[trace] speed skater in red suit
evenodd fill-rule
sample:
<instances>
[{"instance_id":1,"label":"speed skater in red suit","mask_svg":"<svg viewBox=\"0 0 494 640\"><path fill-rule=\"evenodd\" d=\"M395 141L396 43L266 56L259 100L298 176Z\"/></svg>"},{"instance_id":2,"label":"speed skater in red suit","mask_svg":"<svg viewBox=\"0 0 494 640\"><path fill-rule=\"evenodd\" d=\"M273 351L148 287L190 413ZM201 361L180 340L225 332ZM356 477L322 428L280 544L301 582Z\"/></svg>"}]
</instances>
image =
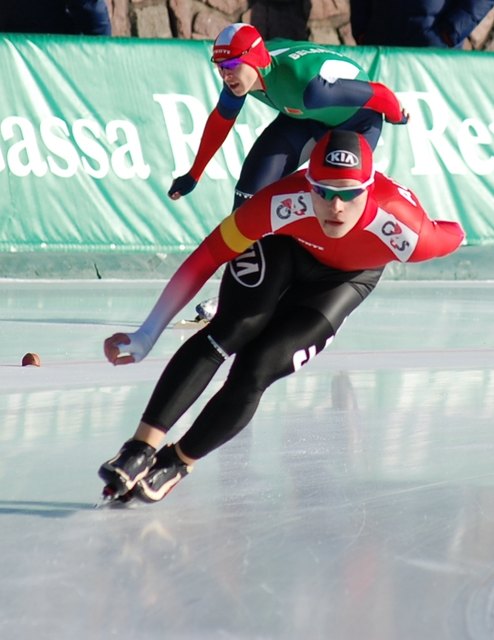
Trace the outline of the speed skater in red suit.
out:
<instances>
[{"instance_id":1,"label":"speed skater in red suit","mask_svg":"<svg viewBox=\"0 0 494 640\"><path fill-rule=\"evenodd\" d=\"M186 195L195 188L210 160L222 145L241 111L248 96L269 106L278 112L273 121L266 127L255 141L244 160L239 178L234 191L233 210L262 188L295 171L306 162L315 143L329 130L338 129L356 131L364 136L372 149L376 148L385 121L394 124L407 124L408 116L394 92L382 83L371 81L367 73L357 62L328 46L310 42L265 42L255 27L244 23L235 23L224 28L214 41L211 59L220 74L223 84L217 104L208 117L194 161L188 172L175 178L167 194L174 200ZM216 311L217 299L202 301L197 307L198 317L209 321Z\"/></svg>"},{"instance_id":2,"label":"speed skater in red suit","mask_svg":"<svg viewBox=\"0 0 494 640\"><path fill-rule=\"evenodd\" d=\"M218 311L210 323L183 344L165 367L133 436L126 441L115 457L101 465L99 472L108 495L118 498L133 495L147 503L161 500L192 468L194 463L238 434L252 419L265 390L278 379L294 373L332 342L340 326L375 288L388 262L418 262L449 255L463 243L464 233L458 222L430 219L413 191L374 170L372 151L364 137L354 132L337 130L327 133L316 145L310 157L309 166L266 187L224 219L176 271L141 327L133 333L116 333L104 342L104 353L111 364L124 365L142 360L177 313L189 302L222 264L227 263L220 286ZM168 431L199 397L223 362L233 355L234 359L223 387L210 399L187 432L175 443L160 447Z\"/></svg>"}]
</instances>

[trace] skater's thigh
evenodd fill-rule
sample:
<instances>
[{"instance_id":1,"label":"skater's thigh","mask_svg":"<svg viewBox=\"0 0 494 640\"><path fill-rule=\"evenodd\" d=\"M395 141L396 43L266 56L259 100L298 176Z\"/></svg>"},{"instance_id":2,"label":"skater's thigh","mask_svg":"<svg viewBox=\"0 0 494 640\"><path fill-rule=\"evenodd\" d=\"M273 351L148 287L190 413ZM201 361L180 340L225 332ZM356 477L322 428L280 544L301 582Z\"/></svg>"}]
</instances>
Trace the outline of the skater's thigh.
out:
<instances>
[{"instance_id":1,"label":"skater's thigh","mask_svg":"<svg viewBox=\"0 0 494 640\"><path fill-rule=\"evenodd\" d=\"M299 306L291 309L289 315L276 314L261 334L238 353L230 370L229 377L230 384L236 384L240 388L259 390L265 389L277 380L292 373L300 368L313 357L322 351L335 334L333 328L324 315L312 308Z\"/></svg>"},{"instance_id":2,"label":"skater's thigh","mask_svg":"<svg viewBox=\"0 0 494 640\"><path fill-rule=\"evenodd\" d=\"M382 114L370 109L360 109L357 113L348 120L335 128L341 130L354 131L361 134L367 141L373 150L376 148L380 137L383 125L383 118Z\"/></svg>"},{"instance_id":3,"label":"skater's thigh","mask_svg":"<svg viewBox=\"0 0 494 640\"><path fill-rule=\"evenodd\" d=\"M238 370L241 376L247 375L253 379L253 386L265 388L275 380L294 372L320 352L330 343L345 320L363 301L375 287L383 270L370 270L357 274L347 274L348 280L336 284L329 282L325 285L318 283L310 292L300 285L293 287L283 299L263 331L244 349L237 355L231 375L235 376Z\"/></svg>"},{"instance_id":4,"label":"skater's thigh","mask_svg":"<svg viewBox=\"0 0 494 640\"><path fill-rule=\"evenodd\" d=\"M365 299L374 289L382 275L383 269L374 269L355 272L344 272L327 268L324 275L324 268L321 264L322 278L309 282L301 282L292 287L283 298L279 307L278 314L283 315L289 315L294 307L301 306L311 308L317 311L327 319L335 333L346 319Z\"/></svg>"},{"instance_id":5,"label":"skater's thigh","mask_svg":"<svg viewBox=\"0 0 494 640\"><path fill-rule=\"evenodd\" d=\"M310 120L299 120L280 114L261 134L252 147L243 164L241 174L235 189L245 197L251 196L264 187L296 170L307 158L317 139L323 135L327 129L326 125Z\"/></svg>"},{"instance_id":6,"label":"skater's thigh","mask_svg":"<svg viewBox=\"0 0 494 640\"><path fill-rule=\"evenodd\" d=\"M293 257L295 240L282 236L268 236L252 245L249 249L226 265L220 286L217 311L208 328L208 332L217 343L229 354L236 352L242 346L257 335L268 323L275 311L280 298L289 287L294 276L295 263Z\"/></svg>"}]
</instances>

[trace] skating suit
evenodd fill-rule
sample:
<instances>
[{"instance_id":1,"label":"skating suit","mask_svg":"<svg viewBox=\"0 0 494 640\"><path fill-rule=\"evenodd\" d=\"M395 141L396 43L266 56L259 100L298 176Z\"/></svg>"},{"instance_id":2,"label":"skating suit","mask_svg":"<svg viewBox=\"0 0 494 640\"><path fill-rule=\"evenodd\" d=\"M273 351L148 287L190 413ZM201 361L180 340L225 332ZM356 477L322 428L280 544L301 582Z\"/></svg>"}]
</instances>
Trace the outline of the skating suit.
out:
<instances>
[{"instance_id":1,"label":"skating suit","mask_svg":"<svg viewBox=\"0 0 494 640\"><path fill-rule=\"evenodd\" d=\"M208 403L180 442L182 451L193 459L202 457L234 436L249 423L265 390L277 380L298 370L330 344L344 321L374 289L385 265L392 261L416 262L447 255L459 247L465 235L456 222L434 221L429 218L412 192L379 173L360 221L346 236L336 240L325 236L313 211L307 183L302 170L260 192L222 222L186 261L167 286L142 329L154 342L162 329L223 263L229 261L220 286L218 311L210 323L184 343L163 372L143 416L145 422L168 431L197 398L227 357L236 354L226 383Z\"/></svg>"},{"instance_id":2,"label":"skating suit","mask_svg":"<svg viewBox=\"0 0 494 640\"><path fill-rule=\"evenodd\" d=\"M264 69L258 69L263 85L263 91L253 91L247 94L277 110L280 115L300 121L295 127L282 118L284 132L267 130L261 135L262 151L271 152L274 163L278 162L281 166L271 169L271 182L300 167L300 153L307 140L320 137L327 130L340 126L361 132L375 148L382 124L382 114L391 123L402 123L403 117L399 101L393 92L384 85L370 81L366 73L356 62L324 46L311 43L301 43L294 46L270 44L272 63ZM199 179L209 161L221 146L243 106L247 96L238 97L224 84L217 104L207 121L196 158L189 173L195 180ZM296 150L294 165L284 170L280 159L276 160L277 149L272 148L274 141L280 134L290 142L290 146ZM241 176L240 182L249 182L243 187L253 193L266 184L257 184L259 176ZM262 153L258 148L254 148L257 163ZM278 153L285 156L283 148ZM248 172L256 173L254 167Z\"/></svg>"}]
</instances>

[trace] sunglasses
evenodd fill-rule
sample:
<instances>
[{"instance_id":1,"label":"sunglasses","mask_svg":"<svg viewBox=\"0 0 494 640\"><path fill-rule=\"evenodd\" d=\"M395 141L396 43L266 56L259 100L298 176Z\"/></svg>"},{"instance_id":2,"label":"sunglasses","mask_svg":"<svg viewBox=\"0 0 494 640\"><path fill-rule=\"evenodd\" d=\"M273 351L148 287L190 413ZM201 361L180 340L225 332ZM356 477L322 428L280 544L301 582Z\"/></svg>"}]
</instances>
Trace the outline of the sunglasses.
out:
<instances>
[{"instance_id":1,"label":"sunglasses","mask_svg":"<svg viewBox=\"0 0 494 640\"><path fill-rule=\"evenodd\" d=\"M310 184L313 191L325 200L330 201L336 197L340 198L343 202L350 202L366 191L366 190L374 181L374 175L372 175L370 179L363 183L357 186L343 187L332 187L315 181L308 175L305 176Z\"/></svg>"},{"instance_id":2,"label":"sunglasses","mask_svg":"<svg viewBox=\"0 0 494 640\"><path fill-rule=\"evenodd\" d=\"M222 70L233 70L243 63L243 60L240 58L234 58L232 59L226 60L221 62L217 62L215 63L218 68Z\"/></svg>"}]
</instances>

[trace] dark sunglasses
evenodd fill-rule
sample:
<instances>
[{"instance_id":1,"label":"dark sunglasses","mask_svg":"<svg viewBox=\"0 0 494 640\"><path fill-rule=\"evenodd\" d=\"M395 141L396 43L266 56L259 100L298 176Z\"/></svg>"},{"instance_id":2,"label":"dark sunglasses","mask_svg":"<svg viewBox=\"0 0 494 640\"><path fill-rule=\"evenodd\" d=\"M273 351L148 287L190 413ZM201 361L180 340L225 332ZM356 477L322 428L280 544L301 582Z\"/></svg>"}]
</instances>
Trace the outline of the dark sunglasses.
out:
<instances>
[{"instance_id":1,"label":"dark sunglasses","mask_svg":"<svg viewBox=\"0 0 494 640\"><path fill-rule=\"evenodd\" d=\"M336 197L340 198L343 202L349 202L365 192L368 186L372 184L374 180L374 175L367 181L358 186L353 187L332 187L315 181L307 175L305 176L310 184L313 191L325 200L330 201Z\"/></svg>"}]
</instances>

